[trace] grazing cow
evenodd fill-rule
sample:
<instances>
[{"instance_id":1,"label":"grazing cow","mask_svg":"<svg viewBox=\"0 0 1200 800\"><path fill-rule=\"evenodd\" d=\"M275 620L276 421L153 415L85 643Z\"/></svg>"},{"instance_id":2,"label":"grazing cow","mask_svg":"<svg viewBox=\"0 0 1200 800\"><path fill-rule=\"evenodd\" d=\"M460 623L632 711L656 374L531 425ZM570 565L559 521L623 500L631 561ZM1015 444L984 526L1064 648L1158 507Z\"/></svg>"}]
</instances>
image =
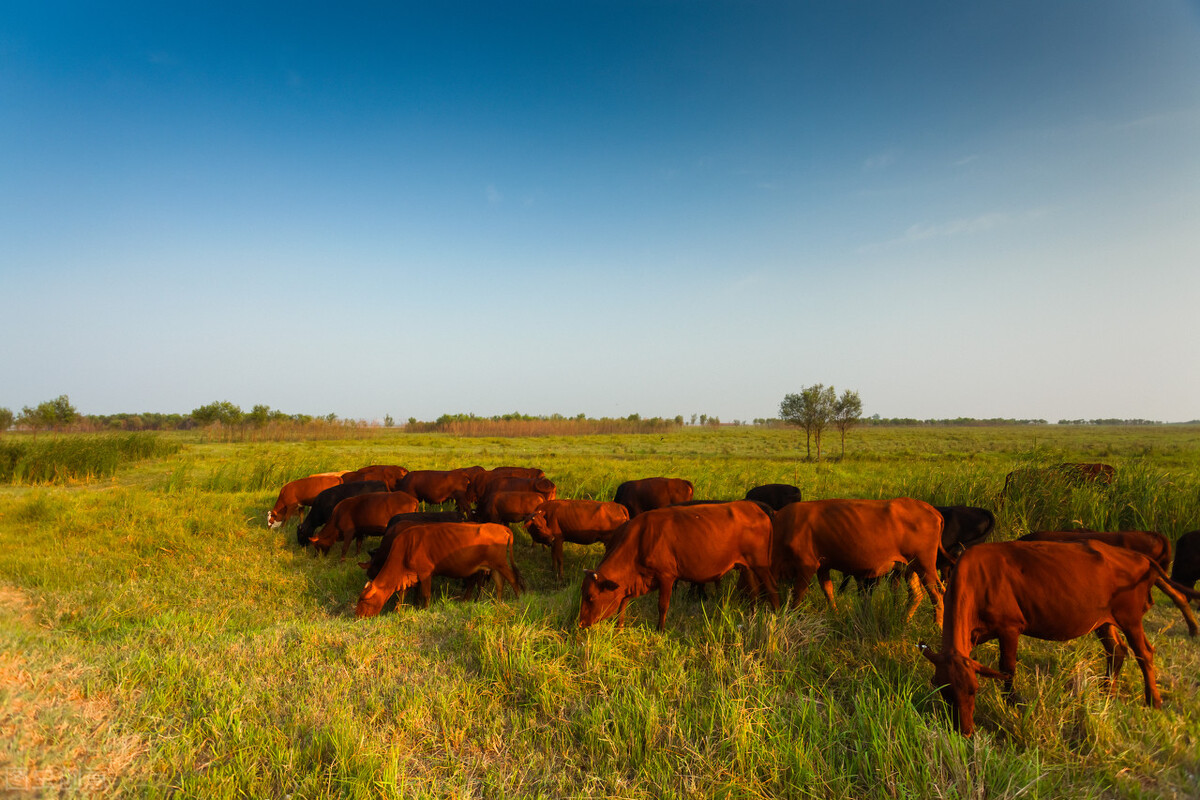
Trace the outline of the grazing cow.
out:
<instances>
[{"instance_id":1,"label":"grazing cow","mask_svg":"<svg viewBox=\"0 0 1200 800\"><path fill-rule=\"evenodd\" d=\"M798 502L802 500L801 490L797 487L789 484L772 483L754 487L746 492L744 499L764 503L776 511L793 502Z\"/></svg>"},{"instance_id":2,"label":"grazing cow","mask_svg":"<svg viewBox=\"0 0 1200 800\"><path fill-rule=\"evenodd\" d=\"M414 496L423 502L435 505L454 500L458 509L464 513L468 512L467 494L471 481L473 469L435 470L417 470L409 472L399 483L397 488Z\"/></svg>"},{"instance_id":3,"label":"grazing cow","mask_svg":"<svg viewBox=\"0 0 1200 800\"><path fill-rule=\"evenodd\" d=\"M543 494L530 491L500 491L498 492L489 492L481 502L475 513L475 521L503 524L522 522L529 518L547 499Z\"/></svg>"},{"instance_id":4,"label":"grazing cow","mask_svg":"<svg viewBox=\"0 0 1200 800\"><path fill-rule=\"evenodd\" d=\"M388 487L388 491L395 491L401 479L408 474L408 470L402 466L388 465L372 465L344 474L342 483L348 483L366 480L376 480L383 481Z\"/></svg>"},{"instance_id":5,"label":"grazing cow","mask_svg":"<svg viewBox=\"0 0 1200 800\"><path fill-rule=\"evenodd\" d=\"M1174 562L1171 573L1171 579L1176 582L1189 588L1194 588L1197 580L1200 580L1200 530L1184 533L1176 542Z\"/></svg>"},{"instance_id":6,"label":"grazing cow","mask_svg":"<svg viewBox=\"0 0 1200 800\"><path fill-rule=\"evenodd\" d=\"M693 496L693 485L687 480L675 478L654 477L624 482L616 490L614 501L625 507L632 518L646 511L662 508L690 501Z\"/></svg>"},{"instance_id":7,"label":"grazing cow","mask_svg":"<svg viewBox=\"0 0 1200 800\"><path fill-rule=\"evenodd\" d=\"M545 477L545 473L540 468L508 467L498 467L491 470L484 470L480 468L473 468L479 471L472 476L467 498L469 504L477 504L489 490L492 481L504 478L524 478L534 480Z\"/></svg>"},{"instance_id":8,"label":"grazing cow","mask_svg":"<svg viewBox=\"0 0 1200 800\"><path fill-rule=\"evenodd\" d=\"M1146 705L1162 707L1156 686L1152 649L1145 636L1141 620L1151 604L1150 588L1155 585L1174 599L1179 592L1156 563L1140 553L1091 540L1073 542L1010 542L982 544L965 551L952 572L946 597L947 616L940 653L921 643L921 651L935 666L933 681L952 708L958 729L966 736L974 730L973 715L979 675L1002 681L1006 700L1012 701L1018 639L1022 635L1050 641L1068 641L1095 631L1107 655L1106 673L1111 692L1128 650L1117 635L1119 628L1142 669ZM999 639L999 671L971 659L973 647L993 639ZM1186 603L1181 595L1176 603Z\"/></svg>"},{"instance_id":9,"label":"grazing cow","mask_svg":"<svg viewBox=\"0 0 1200 800\"><path fill-rule=\"evenodd\" d=\"M303 547L308 545L315 532L331 518L334 509L342 500L368 493L387 491L386 486L382 481L360 481L352 483L336 485L321 492L315 499L308 515L297 528L297 543Z\"/></svg>"},{"instance_id":10,"label":"grazing cow","mask_svg":"<svg viewBox=\"0 0 1200 800\"><path fill-rule=\"evenodd\" d=\"M274 529L281 527L292 516L300 514L300 506L310 506L322 490L342 484L342 472L331 472L316 474L289 482L281 488L275 506L267 513L267 523L269 528Z\"/></svg>"},{"instance_id":11,"label":"grazing cow","mask_svg":"<svg viewBox=\"0 0 1200 800\"><path fill-rule=\"evenodd\" d=\"M984 541L995 527L995 516L991 511L982 508L965 506L934 507L943 516L942 549L937 556L937 568L940 576L945 576L952 563L950 559L970 546ZM860 589L870 590L874 588L880 579L862 579L857 580ZM845 591L850 583L852 577L846 574L839 585L839 591ZM895 570L891 573L893 579L899 580L899 572Z\"/></svg>"},{"instance_id":12,"label":"grazing cow","mask_svg":"<svg viewBox=\"0 0 1200 800\"><path fill-rule=\"evenodd\" d=\"M730 503L650 510L631 519L613 538L609 551L595 571L585 569L579 623L581 629L619 613L622 621L628 600L658 589L658 629L663 630L674 584L679 579L702 583L715 580L735 567L740 567L751 591L756 593L761 585L773 607L778 608L779 600L770 568L772 532L770 515L755 502L738 501Z\"/></svg>"},{"instance_id":13,"label":"grazing cow","mask_svg":"<svg viewBox=\"0 0 1200 800\"><path fill-rule=\"evenodd\" d=\"M773 570L777 580L794 577L792 605L796 607L815 574L818 578L830 607L836 609L829 571L837 570L855 578L874 579L886 575L897 565L908 565L911 602L906 615L911 620L923 596L922 583L929 592L938 625L942 624L942 592L936 569L937 557L941 551L942 516L929 504L909 497L890 500L821 500L788 504L774 515L775 536Z\"/></svg>"},{"instance_id":14,"label":"grazing cow","mask_svg":"<svg viewBox=\"0 0 1200 800\"><path fill-rule=\"evenodd\" d=\"M607 550L608 544L615 531L630 519L626 508L616 503L568 499L544 501L524 522L532 540L550 547L552 563L559 579L563 578L563 542L586 545L603 542Z\"/></svg>"},{"instance_id":15,"label":"grazing cow","mask_svg":"<svg viewBox=\"0 0 1200 800\"><path fill-rule=\"evenodd\" d=\"M1030 467L1013 470L1007 474L1001 496L1006 498L1011 487L1036 485L1047 480L1065 481L1071 484L1096 483L1110 486L1115 478L1115 468L1110 465L1101 463L1063 463L1044 468Z\"/></svg>"},{"instance_id":16,"label":"grazing cow","mask_svg":"<svg viewBox=\"0 0 1200 800\"><path fill-rule=\"evenodd\" d=\"M464 518L456 511L451 512L418 512L398 514L390 519L380 544L377 548L372 549L368 552L370 560L366 562L359 562L359 566L367 572L368 578L374 579L385 562L393 542L399 536L403 535L403 531L416 526L431 523L464 522Z\"/></svg>"},{"instance_id":17,"label":"grazing cow","mask_svg":"<svg viewBox=\"0 0 1200 800\"><path fill-rule=\"evenodd\" d=\"M383 566L375 578L367 582L356 603L356 617L369 617L377 615L386 601L397 591L402 593L414 584L418 585L422 607L429 608L433 575L466 578L490 569L496 589L497 600L502 598L503 580L510 584L518 598L523 581L511 557L512 531L506 527L492 524L454 523L433 523L411 527L394 541Z\"/></svg>"},{"instance_id":18,"label":"grazing cow","mask_svg":"<svg viewBox=\"0 0 1200 800\"><path fill-rule=\"evenodd\" d=\"M361 552L362 539L368 536L383 536L391 517L399 514L416 512L419 504L416 498L402 491L369 493L346 499L336 505L329 520L319 532L310 538L316 550L326 554L337 540L344 540L342 559L347 555L352 537L357 542L356 553Z\"/></svg>"},{"instance_id":19,"label":"grazing cow","mask_svg":"<svg viewBox=\"0 0 1200 800\"><path fill-rule=\"evenodd\" d=\"M489 503L489 499L492 495L509 492L536 493L540 495L543 501L556 499L556 485L547 478L501 477L492 479L487 483L486 490L477 499L476 510L481 509Z\"/></svg>"}]
</instances>

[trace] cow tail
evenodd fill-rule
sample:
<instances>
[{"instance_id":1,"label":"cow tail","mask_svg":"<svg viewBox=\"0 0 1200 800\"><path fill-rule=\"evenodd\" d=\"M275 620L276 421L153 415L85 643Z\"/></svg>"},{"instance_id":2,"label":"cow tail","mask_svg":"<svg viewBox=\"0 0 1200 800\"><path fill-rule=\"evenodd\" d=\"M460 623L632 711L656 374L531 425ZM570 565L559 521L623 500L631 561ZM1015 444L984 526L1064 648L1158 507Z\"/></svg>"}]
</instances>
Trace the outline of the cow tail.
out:
<instances>
[{"instance_id":1,"label":"cow tail","mask_svg":"<svg viewBox=\"0 0 1200 800\"><path fill-rule=\"evenodd\" d=\"M1190 636L1195 637L1200 632L1200 628L1188 602L1188 599L1200 599L1200 593L1173 582L1161 567L1151 559L1147 559L1157 574L1155 585L1173 601L1183 616L1188 627Z\"/></svg>"}]
</instances>

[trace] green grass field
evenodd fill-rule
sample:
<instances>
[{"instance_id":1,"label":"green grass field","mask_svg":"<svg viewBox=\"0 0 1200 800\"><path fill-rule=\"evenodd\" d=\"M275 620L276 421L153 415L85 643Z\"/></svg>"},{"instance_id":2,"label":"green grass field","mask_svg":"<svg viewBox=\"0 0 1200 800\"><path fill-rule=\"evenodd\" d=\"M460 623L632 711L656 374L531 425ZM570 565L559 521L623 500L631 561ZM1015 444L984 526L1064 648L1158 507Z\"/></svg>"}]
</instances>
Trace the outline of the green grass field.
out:
<instances>
[{"instance_id":1,"label":"green grass field","mask_svg":"<svg viewBox=\"0 0 1200 800\"><path fill-rule=\"evenodd\" d=\"M925 798L1200 797L1200 646L1164 597L1146 617L1165 704L1160 712L1142 706L1140 673L1130 659L1115 698L1102 691L1103 653L1094 636L1063 644L1022 639L1016 688L1030 703L1008 707L993 684L982 687L972 740L955 734L915 643L939 638L928 604L906 625L901 594L842 595L838 612L829 612L819 591L810 591L798 611L777 613L741 601L728 578L720 596L703 603L678 589L661 635L653 596L631 603L629 625L576 631L581 570L598 562L602 550L567 546L566 581L554 580L548 553L518 532L515 556L531 589L518 600L459 603L438 593L430 611L391 607L377 619L355 621L352 606L365 578L353 560L320 559L295 547L293 526L269 532L264 518L283 482L314 472L392 462L415 468L538 465L558 484L560 496L609 498L621 480L654 475L687 477L700 498L736 498L760 482L796 483L808 498L910 496L938 504L961 503L996 509L1000 539L1043 527L1154 528L1173 538L1200 526L1200 427L1087 428L1051 427L858 429L850 435L846 460L814 464L799 460L804 438L791 431L748 428L621 436L482 438L395 434L322 442L222 443L171 435L160 448L133 448L112 472L22 468L42 482L0 485L0 791L16 796L355 797L780 797ZM1061 461L1106 461L1119 470L1114 487L1051 485L996 501L1010 469ZM994 665L995 643L977 649L976 658Z\"/></svg>"}]
</instances>

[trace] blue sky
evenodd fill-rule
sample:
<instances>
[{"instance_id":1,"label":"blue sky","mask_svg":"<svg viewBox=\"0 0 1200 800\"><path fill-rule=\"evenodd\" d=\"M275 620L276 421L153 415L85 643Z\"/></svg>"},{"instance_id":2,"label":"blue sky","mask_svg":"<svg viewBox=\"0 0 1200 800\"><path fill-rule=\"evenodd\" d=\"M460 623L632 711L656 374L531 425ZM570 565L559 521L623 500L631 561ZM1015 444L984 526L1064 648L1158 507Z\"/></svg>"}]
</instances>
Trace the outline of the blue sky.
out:
<instances>
[{"instance_id":1,"label":"blue sky","mask_svg":"<svg viewBox=\"0 0 1200 800\"><path fill-rule=\"evenodd\" d=\"M665 415L705 413L729 420L774 415L784 394L817 382L859 390L867 413L887 416L1140 417L1173 421L1200 418L1200 5L1194 2L817 3L579 2L279 4L14 2L0 20L0 329L0 405L15 409L66 393L82 412L185 411L215 400L356 418L432 418L445 411Z\"/></svg>"}]
</instances>

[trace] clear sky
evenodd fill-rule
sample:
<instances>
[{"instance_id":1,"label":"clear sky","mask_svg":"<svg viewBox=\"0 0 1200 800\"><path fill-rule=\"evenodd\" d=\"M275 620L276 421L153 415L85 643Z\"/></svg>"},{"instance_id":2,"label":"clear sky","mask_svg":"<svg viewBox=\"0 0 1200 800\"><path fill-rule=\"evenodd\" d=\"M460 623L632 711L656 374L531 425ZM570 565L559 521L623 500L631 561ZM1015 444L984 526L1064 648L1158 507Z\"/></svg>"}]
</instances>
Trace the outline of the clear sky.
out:
<instances>
[{"instance_id":1,"label":"clear sky","mask_svg":"<svg viewBox=\"0 0 1200 800\"><path fill-rule=\"evenodd\" d=\"M1143 417L1177 422L1200 416L1200 3L1166 1L842 2L566 1L263 3L14 0L0 17L0 405L16 410L66 393L82 413L185 412L214 400L355 418L431 419L444 412L773 417L784 394L817 382L860 391L868 416Z\"/></svg>"}]
</instances>

